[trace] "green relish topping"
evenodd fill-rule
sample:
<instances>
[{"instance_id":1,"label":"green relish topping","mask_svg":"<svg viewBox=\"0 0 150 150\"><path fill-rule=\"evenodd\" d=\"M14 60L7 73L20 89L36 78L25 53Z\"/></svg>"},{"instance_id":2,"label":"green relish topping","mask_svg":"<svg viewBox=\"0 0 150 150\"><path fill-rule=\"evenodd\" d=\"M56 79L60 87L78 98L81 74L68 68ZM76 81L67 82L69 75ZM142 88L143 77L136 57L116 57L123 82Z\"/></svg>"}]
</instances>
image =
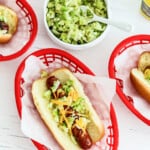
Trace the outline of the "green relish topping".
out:
<instances>
[{"instance_id":1,"label":"green relish topping","mask_svg":"<svg viewBox=\"0 0 150 150\"><path fill-rule=\"evenodd\" d=\"M48 99L48 107L50 110L52 114L54 119L57 123L59 128L70 135L71 137L72 135L72 128L75 124L79 128L83 130L87 129L86 128L86 126L89 122L89 118L88 120L89 114L89 110L86 109L85 99L82 97L80 97L78 93L73 86L73 81L71 80L66 81L65 83L61 84L61 88L57 88L60 87L60 82L59 80L55 80L52 87L48 88L43 94L44 97L47 101ZM59 97L60 92L64 91L62 92L64 92L63 96ZM55 95L54 93L55 91Z\"/></svg>"},{"instance_id":2,"label":"green relish topping","mask_svg":"<svg viewBox=\"0 0 150 150\"><path fill-rule=\"evenodd\" d=\"M56 37L65 42L68 43L77 45L78 44L82 44L87 43L94 40L102 34L106 28L107 25L103 23L97 22L88 23L93 17L93 15L90 10L85 11L81 9L80 8L81 5L85 5L89 7L94 13L105 18L107 18L107 10L106 5L104 0L54 0L49 0L48 4L47 5L46 20L49 28Z\"/></svg>"},{"instance_id":3,"label":"green relish topping","mask_svg":"<svg viewBox=\"0 0 150 150\"><path fill-rule=\"evenodd\" d=\"M145 79L149 81L150 81L150 68L146 69L145 68L144 75Z\"/></svg>"}]
</instances>

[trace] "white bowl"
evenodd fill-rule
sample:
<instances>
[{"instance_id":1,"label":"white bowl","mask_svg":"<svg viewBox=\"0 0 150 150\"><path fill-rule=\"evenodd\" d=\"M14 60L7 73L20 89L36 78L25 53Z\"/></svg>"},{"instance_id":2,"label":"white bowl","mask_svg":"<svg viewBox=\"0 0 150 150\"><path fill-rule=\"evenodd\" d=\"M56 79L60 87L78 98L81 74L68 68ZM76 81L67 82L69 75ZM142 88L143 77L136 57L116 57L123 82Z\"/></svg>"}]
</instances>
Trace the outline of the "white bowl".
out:
<instances>
[{"instance_id":1,"label":"white bowl","mask_svg":"<svg viewBox=\"0 0 150 150\"><path fill-rule=\"evenodd\" d=\"M74 44L70 44L63 41L56 37L51 31L48 26L46 19L47 7L47 3L48 5L49 0L45 0L44 7L44 23L48 34L51 39L52 40L57 44L62 47L66 49L73 50L87 50L85 49L90 48L101 42L106 36L109 30L110 26L111 25L107 25L106 28L100 36L94 40L88 43L76 45ZM110 17L109 1L109 0L105 0L106 5L107 9L107 15L109 19Z\"/></svg>"}]
</instances>

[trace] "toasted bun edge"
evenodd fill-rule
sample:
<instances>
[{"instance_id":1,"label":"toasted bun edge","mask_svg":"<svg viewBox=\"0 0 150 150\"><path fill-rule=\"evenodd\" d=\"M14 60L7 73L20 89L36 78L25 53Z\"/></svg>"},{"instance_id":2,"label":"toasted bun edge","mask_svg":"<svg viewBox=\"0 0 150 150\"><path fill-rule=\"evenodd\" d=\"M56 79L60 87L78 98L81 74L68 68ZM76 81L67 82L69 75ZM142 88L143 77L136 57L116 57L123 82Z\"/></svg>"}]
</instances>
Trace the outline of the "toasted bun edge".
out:
<instances>
[{"instance_id":1,"label":"toasted bun edge","mask_svg":"<svg viewBox=\"0 0 150 150\"><path fill-rule=\"evenodd\" d=\"M10 40L13 36L17 30L18 22L18 17L15 11L8 7L4 5L0 4L0 9L6 9L4 10L9 12L7 13L10 13L12 15L11 20L10 20L7 22L9 27L8 33L1 35L0 36L0 43L7 43L9 40L10 42Z\"/></svg>"},{"instance_id":2,"label":"toasted bun edge","mask_svg":"<svg viewBox=\"0 0 150 150\"><path fill-rule=\"evenodd\" d=\"M136 68L135 68L131 70L130 75L131 82L132 82L135 88L141 96L149 102L150 102L150 85L144 78L144 76L142 72Z\"/></svg>"},{"instance_id":3,"label":"toasted bun edge","mask_svg":"<svg viewBox=\"0 0 150 150\"><path fill-rule=\"evenodd\" d=\"M12 34L5 34L1 36L0 37L0 43L6 43L12 38Z\"/></svg>"}]
</instances>

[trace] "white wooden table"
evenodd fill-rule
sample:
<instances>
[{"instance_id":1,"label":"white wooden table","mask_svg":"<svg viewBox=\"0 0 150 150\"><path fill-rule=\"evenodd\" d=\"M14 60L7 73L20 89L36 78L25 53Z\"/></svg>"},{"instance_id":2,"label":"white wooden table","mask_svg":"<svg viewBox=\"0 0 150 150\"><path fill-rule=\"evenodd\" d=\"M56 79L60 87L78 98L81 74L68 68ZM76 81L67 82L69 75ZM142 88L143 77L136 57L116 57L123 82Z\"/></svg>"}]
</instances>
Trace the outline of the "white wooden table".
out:
<instances>
[{"instance_id":1,"label":"white wooden table","mask_svg":"<svg viewBox=\"0 0 150 150\"><path fill-rule=\"evenodd\" d=\"M23 135L20 128L20 122L17 111L15 102L14 87L14 83L15 73L18 66L24 57L32 52L42 48L51 47L60 47L51 42L48 37L44 27L43 18L43 6L44 0L27 0L33 8L36 13L38 21L38 33L34 43L26 53L17 59L5 62L0 62L0 150L32 150L36 149L28 138ZM127 37L131 35L138 34L150 34L150 21L146 20L140 13L140 0L110 0L112 14L113 18L126 21L134 25L134 29L132 33L127 33L118 29L111 27L111 29L104 40L96 46L91 49L81 52L70 51L72 54L82 61L98 75L104 76L108 76L108 72L107 67L109 58L112 51L115 46L122 40ZM132 114L117 96L114 102L113 102L117 116L119 129L119 143L118 150L148 150L150 146L150 141L149 143L150 135L150 127L145 124Z\"/></svg>"}]
</instances>

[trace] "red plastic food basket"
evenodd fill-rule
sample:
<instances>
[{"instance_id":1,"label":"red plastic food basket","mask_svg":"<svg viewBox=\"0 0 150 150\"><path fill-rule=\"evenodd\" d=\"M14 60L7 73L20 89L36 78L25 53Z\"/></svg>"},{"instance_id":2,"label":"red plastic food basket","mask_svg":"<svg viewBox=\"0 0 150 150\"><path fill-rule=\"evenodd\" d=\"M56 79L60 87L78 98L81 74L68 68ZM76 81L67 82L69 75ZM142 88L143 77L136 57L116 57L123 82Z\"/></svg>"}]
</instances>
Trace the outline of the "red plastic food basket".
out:
<instances>
[{"instance_id":1,"label":"red plastic food basket","mask_svg":"<svg viewBox=\"0 0 150 150\"><path fill-rule=\"evenodd\" d=\"M145 123L148 125L150 125L150 119L145 117L146 116L142 115L134 105L133 100L130 96L126 95L123 91L123 83L122 79L117 78L116 74L116 70L114 62L117 57L118 56L122 54L126 49L135 45L146 44L150 44L150 35L145 35L141 34L143 35L137 35L129 37L125 39L116 46L112 53L110 57L108 69L109 71L109 75L110 77L115 79L117 84L116 85L116 91L119 96L124 103L131 111L132 112L140 119Z\"/></svg>"},{"instance_id":2,"label":"red plastic food basket","mask_svg":"<svg viewBox=\"0 0 150 150\"><path fill-rule=\"evenodd\" d=\"M4 61L13 59L18 57L28 50L29 46L30 47L34 40L36 36L37 32L37 19L35 14L32 8L27 2L26 0L11 0L11 2L7 0L3 0L2 2L1 0L1 4L11 8L13 10L17 13L18 19L18 25L16 33L13 36L12 40L5 44L0 44L0 61ZM9 51L7 54L3 54L2 51L3 50L4 52Z\"/></svg>"},{"instance_id":3,"label":"red plastic food basket","mask_svg":"<svg viewBox=\"0 0 150 150\"><path fill-rule=\"evenodd\" d=\"M70 54L62 50L57 49L53 48L46 48L48 49L43 49L35 52L31 54L39 58L45 65L49 66L53 61L57 61L62 63L62 64L70 69L74 72L84 73L92 75L94 75L94 73L86 66L79 60ZM118 144L118 128L117 121L114 109L112 104L111 103L110 112L111 120L111 124L107 127L109 134L109 135L106 142L108 144L109 148L109 150L117 150ZM21 100L24 92L21 86L24 81L24 80L22 77L22 73L24 69L25 65L25 61L27 58L20 64L20 65L16 73L15 82L15 90L16 102L19 115L21 118L22 108L22 104ZM47 150L47 148L43 145L32 140L35 145L38 149L39 150Z\"/></svg>"}]
</instances>

